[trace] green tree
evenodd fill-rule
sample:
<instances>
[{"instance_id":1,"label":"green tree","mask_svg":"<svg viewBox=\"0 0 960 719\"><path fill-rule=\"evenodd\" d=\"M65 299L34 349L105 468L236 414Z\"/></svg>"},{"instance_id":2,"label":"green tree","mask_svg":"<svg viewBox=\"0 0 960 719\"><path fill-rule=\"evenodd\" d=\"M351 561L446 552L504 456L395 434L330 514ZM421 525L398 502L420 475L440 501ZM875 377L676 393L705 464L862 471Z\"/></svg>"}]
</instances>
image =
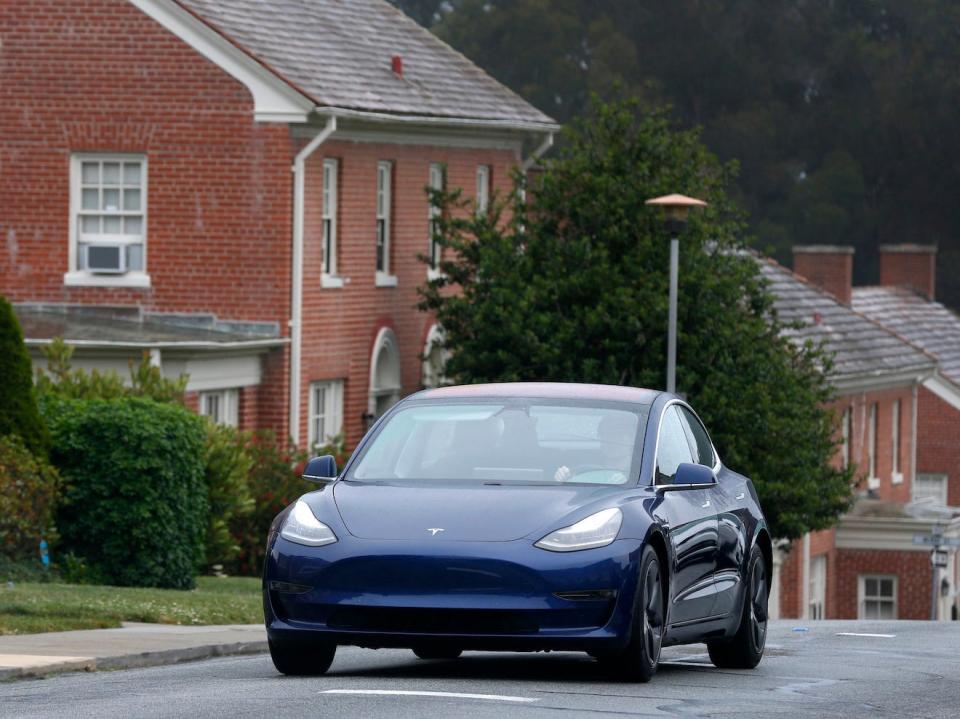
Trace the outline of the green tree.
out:
<instances>
[{"instance_id":1,"label":"green tree","mask_svg":"<svg viewBox=\"0 0 960 719\"><path fill-rule=\"evenodd\" d=\"M45 457L48 449L49 437L37 406L35 391L32 380L32 367L30 358L24 343L22 331L12 306L4 297L0 296L0 376L3 390L0 396L0 437L11 434L19 436L30 451L39 456Z\"/></svg>"},{"instance_id":2,"label":"green tree","mask_svg":"<svg viewBox=\"0 0 960 719\"><path fill-rule=\"evenodd\" d=\"M852 490L850 471L838 471L829 465L836 448L834 415L824 407L832 395L824 374L830 360L817 346L798 346L785 339L755 259L742 245L744 221L726 192L736 168L720 164L703 146L696 132L675 130L663 111L642 115L634 103L597 104L590 119L572 123L556 156L546 162L528 211L517 199L519 192L497 202L489 216L476 216L458 191L433 194L433 201L444 209L438 241L450 250L441 265L444 275L421 288L421 309L435 312L446 333L446 348L452 351L447 374L459 382L534 380L591 382L653 387L663 387L666 349L668 247L657 214L643 204L646 199L676 191L705 198L711 206L693 219L682 243L680 275L678 386L701 413L726 464L754 479L775 536L793 539L808 530L829 526L849 506Z\"/></svg>"}]
</instances>

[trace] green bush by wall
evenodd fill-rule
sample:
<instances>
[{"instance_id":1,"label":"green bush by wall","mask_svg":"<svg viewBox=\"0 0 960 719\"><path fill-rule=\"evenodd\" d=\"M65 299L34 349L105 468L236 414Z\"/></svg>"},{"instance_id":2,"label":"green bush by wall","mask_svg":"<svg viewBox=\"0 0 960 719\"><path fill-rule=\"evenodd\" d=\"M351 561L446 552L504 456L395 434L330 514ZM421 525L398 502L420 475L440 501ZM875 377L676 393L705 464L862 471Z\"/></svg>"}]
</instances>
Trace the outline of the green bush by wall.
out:
<instances>
[{"instance_id":1,"label":"green bush by wall","mask_svg":"<svg viewBox=\"0 0 960 719\"><path fill-rule=\"evenodd\" d=\"M65 486L57 523L63 546L86 561L92 580L113 585L177 588L193 588L195 571L202 561L208 516L207 491L204 479L204 454L205 432L202 420L182 406L133 397L104 400L73 400L47 395L40 402L51 433L51 460L60 470Z\"/></svg>"},{"instance_id":2,"label":"green bush by wall","mask_svg":"<svg viewBox=\"0 0 960 719\"><path fill-rule=\"evenodd\" d=\"M0 436L0 557L13 561L25 561L40 566L39 545L42 540L46 540L50 546L56 541L56 535L53 519L58 496L59 478L57 471L42 458L34 456L26 447L22 439L16 435Z\"/></svg>"},{"instance_id":3,"label":"green bush by wall","mask_svg":"<svg viewBox=\"0 0 960 719\"><path fill-rule=\"evenodd\" d=\"M30 451L39 456L45 456L49 439L46 428L38 411L32 377L32 364L23 340L22 330L11 305L6 299L0 296L0 383L0 436L18 435Z\"/></svg>"}]
</instances>

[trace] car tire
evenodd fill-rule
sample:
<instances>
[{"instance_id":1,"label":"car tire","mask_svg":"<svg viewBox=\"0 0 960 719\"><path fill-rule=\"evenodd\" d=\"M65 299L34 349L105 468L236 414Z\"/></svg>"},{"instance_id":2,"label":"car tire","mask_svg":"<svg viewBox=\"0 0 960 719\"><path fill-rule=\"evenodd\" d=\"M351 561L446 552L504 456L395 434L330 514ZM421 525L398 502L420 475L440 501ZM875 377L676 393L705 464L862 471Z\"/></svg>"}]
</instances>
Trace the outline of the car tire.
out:
<instances>
[{"instance_id":1,"label":"car tire","mask_svg":"<svg viewBox=\"0 0 960 719\"><path fill-rule=\"evenodd\" d=\"M665 629L667 593L663 567L655 550L646 545L641 556L638 585L635 597L629 642L625 648L617 652L595 655L612 677L622 681L647 682L656 674Z\"/></svg>"},{"instance_id":2,"label":"car tire","mask_svg":"<svg viewBox=\"0 0 960 719\"><path fill-rule=\"evenodd\" d=\"M460 657L462 653L462 649L454 648L428 647L415 647L412 651L419 659L426 660L452 660Z\"/></svg>"},{"instance_id":3,"label":"car tire","mask_svg":"<svg viewBox=\"0 0 960 719\"><path fill-rule=\"evenodd\" d=\"M769 585L764 557L759 547L753 546L748 565L747 582L738 630L732 639L707 643L711 663L720 668L753 669L760 663L764 651L767 628Z\"/></svg>"},{"instance_id":4,"label":"car tire","mask_svg":"<svg viewBox=\"0 0 960 719\"><path fill-rule=\"evenodd\" d=\"M293 676L317 676L326 673L333 661L337 648L336 644L326 641L317 641L306 644L281 644L270 640L268 644L271 658L276 669L283 674Z\"/></svg>"}]
</instances>

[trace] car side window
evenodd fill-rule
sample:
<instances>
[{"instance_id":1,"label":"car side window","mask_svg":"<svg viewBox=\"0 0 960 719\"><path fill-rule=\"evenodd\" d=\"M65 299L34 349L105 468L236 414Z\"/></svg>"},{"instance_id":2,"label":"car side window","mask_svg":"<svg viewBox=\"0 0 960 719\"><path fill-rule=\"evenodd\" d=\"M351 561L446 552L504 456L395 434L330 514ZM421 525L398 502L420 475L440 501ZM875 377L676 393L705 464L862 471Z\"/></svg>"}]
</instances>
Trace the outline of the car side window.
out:
<instances>
[{"instance_id":1,"label":"car side window","mask_svg":"<svg viewBox=\"0 0 960 719\"><path fill-rule=\"evenodd\" d=\"M694 448L697 455L694 459L695 462L708 467L713 467L716 462L713 447L708 435L703 425L692 411L685 407L681 407L681 412L688 434L691 444Z\"/></svg>"},{"instance_id":2,"label":"car side window","mask_svg":"<svg viewBox=\"0 0 960 719\"><path fill-rule=\"evenodd\" d=\"M677 405L671 405L664 412L660 424L657 455L656 484L672 484L678 467L682 463L690 463L694 462L691 450Z\"/></svg>"}]
</instances>

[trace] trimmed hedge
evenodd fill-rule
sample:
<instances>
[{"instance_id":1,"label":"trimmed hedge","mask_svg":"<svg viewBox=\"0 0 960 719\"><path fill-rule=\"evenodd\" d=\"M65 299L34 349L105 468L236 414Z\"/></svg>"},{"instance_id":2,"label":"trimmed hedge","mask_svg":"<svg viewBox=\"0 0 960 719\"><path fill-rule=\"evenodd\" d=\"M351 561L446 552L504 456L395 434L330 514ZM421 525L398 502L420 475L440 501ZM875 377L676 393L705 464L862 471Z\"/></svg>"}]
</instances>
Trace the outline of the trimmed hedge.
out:
<instances>
[{"instance_id":1,"label":"trimmed hedge","mask_svg":"<svg viewBox=\"0 0 960 719\"><path fill-rule=\"evenodd\" d=\"M74 400L45 396L41 403L52 437L51 459L59 469L66 485L57 521L64 549L81 557L88 565L91 580L112 585L176 588L193 588L195 572L202 560L208 516L207 490L204 479L205 429L202 420L184 407L136 397L105 400Z\"/></svg>"}]
</instances>

